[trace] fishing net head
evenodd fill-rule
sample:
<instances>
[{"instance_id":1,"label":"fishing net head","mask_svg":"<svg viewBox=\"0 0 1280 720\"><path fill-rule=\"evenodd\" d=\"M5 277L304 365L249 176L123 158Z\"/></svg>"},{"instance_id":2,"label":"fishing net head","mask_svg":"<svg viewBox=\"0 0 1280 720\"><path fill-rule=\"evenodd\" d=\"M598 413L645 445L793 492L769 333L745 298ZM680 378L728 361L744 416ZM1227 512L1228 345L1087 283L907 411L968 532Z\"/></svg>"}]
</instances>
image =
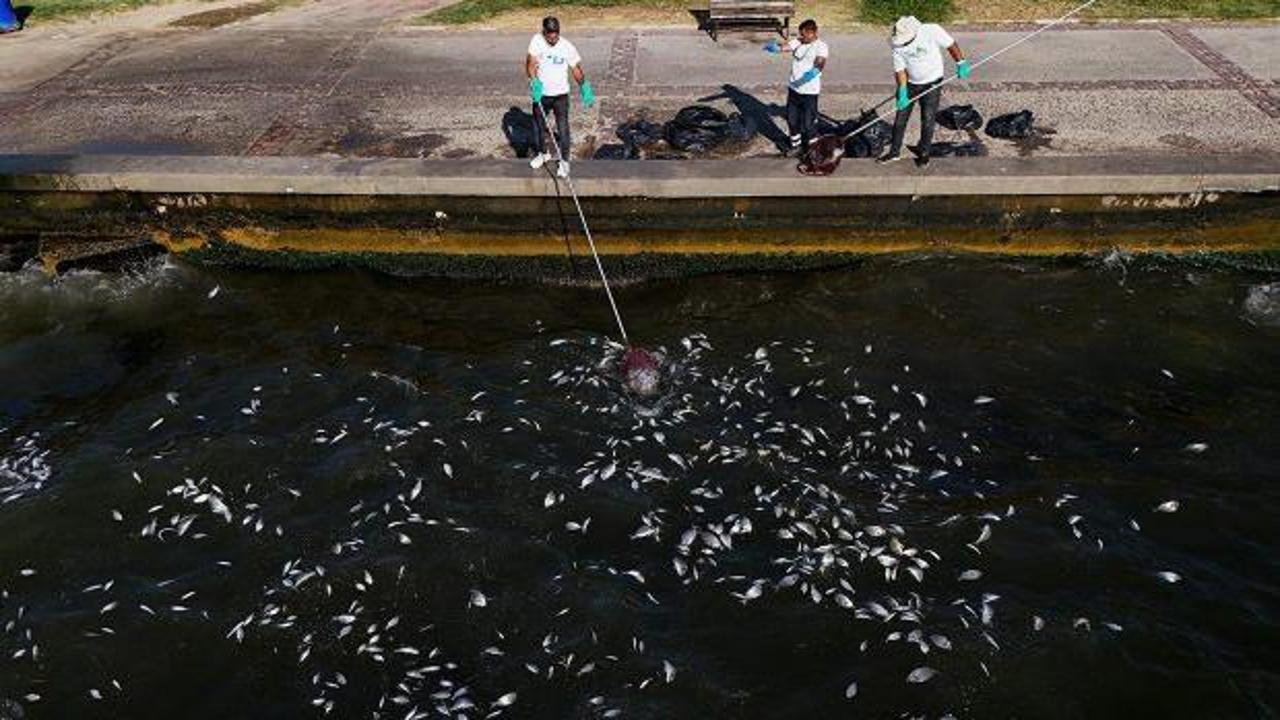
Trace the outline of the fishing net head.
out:
<instances>
[{"instance_id":1,"label":"fishing net head","mask_svg":"<svg viewBox=\"0 0 1280 720\"><path fill-rule=\"evenodd\" d=\"M620 361L619 367L622 377L624 386L629 392L642 397L652 397L659 392L661 385L661 363L659 357L643 348L632 346L626 350Z\"/></svg>"}]
</instances>

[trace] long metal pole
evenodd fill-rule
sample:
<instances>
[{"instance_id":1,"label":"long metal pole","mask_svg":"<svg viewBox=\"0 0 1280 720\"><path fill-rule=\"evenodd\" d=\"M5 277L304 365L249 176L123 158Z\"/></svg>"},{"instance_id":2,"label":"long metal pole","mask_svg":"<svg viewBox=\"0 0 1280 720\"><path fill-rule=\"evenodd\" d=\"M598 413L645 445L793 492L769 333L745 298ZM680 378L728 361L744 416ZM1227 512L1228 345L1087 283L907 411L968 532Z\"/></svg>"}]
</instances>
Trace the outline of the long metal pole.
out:
<instances>
[{"instance_id":1,"label":"long metal pole","mask_svg":"<svg viewBox=\"0 0 1280 720\"><path fill-rule=\"evenodd\" d=\"M591 233L571 176L567 177L566 181L585 235L587 239L606 293L611 308L624 343L629 346L630 342L619 310L614 297L605 271ZM551 132L550 125L545 110L539 101L534 106L542 114L543 128L551 138L552 144L556 151L557 163L564 162L563 155L556 139L555 133Z\"/></svg>"}]
</instances>

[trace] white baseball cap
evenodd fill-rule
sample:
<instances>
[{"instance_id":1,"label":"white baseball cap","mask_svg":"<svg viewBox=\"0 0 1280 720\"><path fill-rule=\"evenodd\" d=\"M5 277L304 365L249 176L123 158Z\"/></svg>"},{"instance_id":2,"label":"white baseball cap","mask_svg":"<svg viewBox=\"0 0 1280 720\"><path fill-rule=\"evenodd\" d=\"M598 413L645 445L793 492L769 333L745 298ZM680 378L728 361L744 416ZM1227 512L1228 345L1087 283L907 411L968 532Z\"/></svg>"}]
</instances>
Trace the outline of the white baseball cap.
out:
<instances>
[{"instance_id":1,"label":"white baseball cap","mask_svg":"<svg viewBox=\"0 0 1280 720\"><path fill-rule=\"evenodd\" d=\"M891 39L892 44L896 46L903 46L908 44L914 40L916 35L923 24L914 16L902 16L897 19L892 28Z\"/></svg>"}]
</instances>

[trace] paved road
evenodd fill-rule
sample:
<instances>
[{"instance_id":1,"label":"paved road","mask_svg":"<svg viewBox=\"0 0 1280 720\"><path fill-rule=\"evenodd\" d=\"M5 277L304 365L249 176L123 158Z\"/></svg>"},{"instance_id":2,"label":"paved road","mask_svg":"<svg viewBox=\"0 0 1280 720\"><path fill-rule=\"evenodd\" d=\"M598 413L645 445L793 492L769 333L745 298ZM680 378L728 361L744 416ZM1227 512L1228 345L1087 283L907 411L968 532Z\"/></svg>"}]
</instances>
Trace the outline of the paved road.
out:
<instances>
[{"instance_id":1,"label":"paved road","mask_svg":"<svg viewBox=\"0 0 1280 720\"><path fill-rule=\"evenodd\" d=\"M314 155L434 157L514 156L504 129L528 122L519 63L528 34L450 31L412 26L408 20L429 10L438 0L315 0L307 4L211 29L178 28L166 24L179 14L207 9L209 4L164 6L107 22L35 28L0 41L0 152L246 155ZM990 143L993 155L1098 156L1255 153L1280 157L1280 24L1199 25L1143 23L1050 31L977 72L971 83L948 90L944 103L972 103L988 116L1029 107L1047 133L1033 144ZM574 120L579 154L612 139L613 125L640 112L661 120L683 105L716 95L715 105L775 118L785 94L783 62L759 51L760 36L730 35L717 44L691 27L602 32L568 27L565 33L577 43L603 102ZM826 37L833 52L821 106L831 116L846 117L890 93L888 58L883 37L851 34ZM996 50L1028 28L953 27L958 41L975 57ZM771 151L763 138L740 154L761 155Z\"/></svg>"}]
</instances>

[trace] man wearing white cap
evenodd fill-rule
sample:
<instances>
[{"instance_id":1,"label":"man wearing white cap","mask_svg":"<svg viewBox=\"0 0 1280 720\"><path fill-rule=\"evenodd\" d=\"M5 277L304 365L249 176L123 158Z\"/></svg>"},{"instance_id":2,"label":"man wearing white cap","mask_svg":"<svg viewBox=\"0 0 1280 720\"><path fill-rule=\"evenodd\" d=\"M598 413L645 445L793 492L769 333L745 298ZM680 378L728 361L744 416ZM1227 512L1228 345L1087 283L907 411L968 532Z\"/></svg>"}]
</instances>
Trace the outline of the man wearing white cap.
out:
<instances>
[{"instance_id":1,"label":"man wearing white cap","mask_svg":"<svg viewBox=\"0 0 1280 720\"><path fill-rule=\"evenodd\" d=\"M896 101L897 110L891 148L878 162L885 163L898 161L910 115L910 105L913 100L920 106L922 126L916 164L922 167L928 165L935 123L935 115L939 107L941 90L935 88L942 82L945 72L942 50L946 49L957 65L957 76L963 80L970 76L970 67L957 42L938 24L923 24L915 16L902 16L894 23L891 35L892 57L897 88Z\"/></svg>"}]
</instances>

